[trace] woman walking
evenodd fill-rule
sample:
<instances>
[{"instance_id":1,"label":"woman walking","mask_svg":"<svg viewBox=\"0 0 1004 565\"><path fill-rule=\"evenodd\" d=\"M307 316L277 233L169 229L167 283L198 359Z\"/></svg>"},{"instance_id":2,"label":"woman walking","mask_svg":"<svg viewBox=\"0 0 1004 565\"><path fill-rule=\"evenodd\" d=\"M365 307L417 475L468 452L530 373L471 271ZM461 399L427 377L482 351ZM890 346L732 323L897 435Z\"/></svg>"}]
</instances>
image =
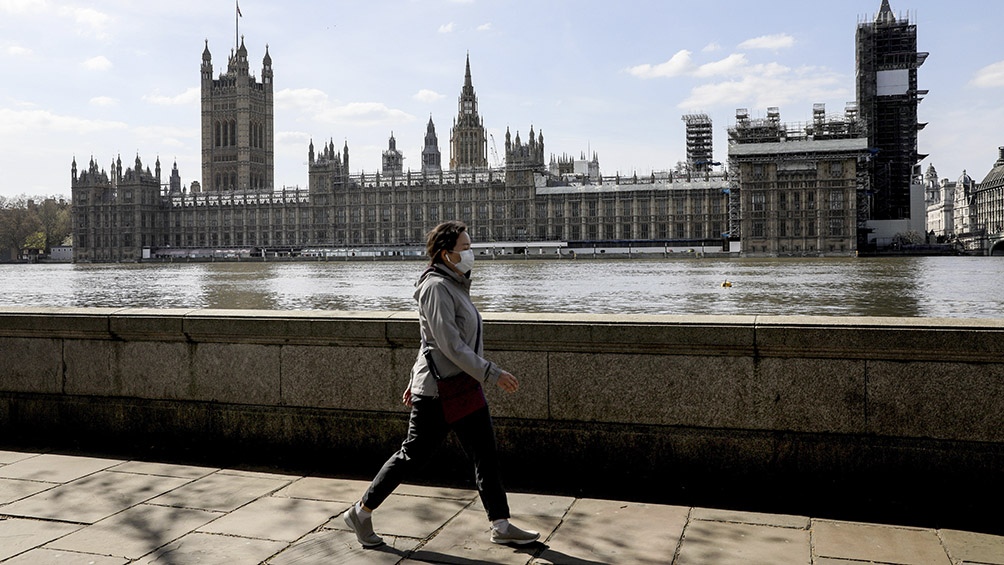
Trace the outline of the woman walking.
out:
<instances>
[{"instance_id":1,"label":"woman walking","mask_svg":"<svg viewBox=\"0 0 1004 565\"><path fill-rule=\"evenodd\" d=\"M482 320L470 297L470 274L475 258L465 223L453 221L440 224L426 235L426 252L431 262L417 282L415 296L419 306L421 347L411 373L411 380L401 399L411 410L408 433L399 450L387 460L360 501L343 514L343 518L364 547L375 547L384 543L372 527L372 513L410 473L428 461L452 428L474 468L478 492L491 524L491 542L503 544L526 544L539 540L539 533L520 529L509 522L510 513L500 474L493 425L481 385L497 386L510 394L517 391L520 383L512 374L483 358Z\"/></svg>"}]
</instances>

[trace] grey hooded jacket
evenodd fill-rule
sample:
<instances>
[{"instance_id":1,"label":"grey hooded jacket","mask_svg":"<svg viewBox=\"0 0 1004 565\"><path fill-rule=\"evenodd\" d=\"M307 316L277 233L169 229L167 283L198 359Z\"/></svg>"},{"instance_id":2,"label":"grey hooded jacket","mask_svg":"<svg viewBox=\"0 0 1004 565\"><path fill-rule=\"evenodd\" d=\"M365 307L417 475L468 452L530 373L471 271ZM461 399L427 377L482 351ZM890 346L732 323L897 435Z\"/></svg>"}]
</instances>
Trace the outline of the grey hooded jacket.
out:
<instances>
[{"instance_id":1,"label":"grey hooded jacket","mask_svg":"<svg viewBox=\"0 0 1004 565\"><path fill-rule=\"evenodd\" d=\"M438 385L426 362L425 351L429 350L435 366L443 379L463 373L467 373L482 383L495 384L503 370L483 357L483 340L479 339L481 335L482 320L470 297L470 279L460 276L447 267L437 265L425 272L416 284L414 296L419 306L419 317L422 343L412 370L411 391L413 395L438 396Z\"/></svg>"}]
</instances>

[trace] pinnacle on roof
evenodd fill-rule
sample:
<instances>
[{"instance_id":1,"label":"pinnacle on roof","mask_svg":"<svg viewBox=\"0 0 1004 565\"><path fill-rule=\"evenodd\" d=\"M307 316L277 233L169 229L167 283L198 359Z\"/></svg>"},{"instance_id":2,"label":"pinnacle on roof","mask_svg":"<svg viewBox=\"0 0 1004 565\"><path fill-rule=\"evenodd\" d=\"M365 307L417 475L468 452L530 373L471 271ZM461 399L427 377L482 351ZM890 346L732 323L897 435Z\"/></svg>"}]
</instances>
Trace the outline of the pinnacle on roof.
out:
<instances>
[{"instance_id":1,"label":"pinnacle on roof","mask_svg":"<svg viewBox=\"0 0 1004 565\"><path fill-rule=\"evenodd\" d=\"M472 88L472 83L470 66L469 53L468 51L466 62L465 81L464 85L465 89Z\"/></svg>"},{"instance_id":2,"label":"pinnacle on roof","mask_svg":"<svg viewBox=\"0 0 1004 565\"><path fill-rule=\"evenodd\" d=\"M875 19L875 23L897 23L888 0L883 0L879 11Z\"/></svg>"}]
</instances>

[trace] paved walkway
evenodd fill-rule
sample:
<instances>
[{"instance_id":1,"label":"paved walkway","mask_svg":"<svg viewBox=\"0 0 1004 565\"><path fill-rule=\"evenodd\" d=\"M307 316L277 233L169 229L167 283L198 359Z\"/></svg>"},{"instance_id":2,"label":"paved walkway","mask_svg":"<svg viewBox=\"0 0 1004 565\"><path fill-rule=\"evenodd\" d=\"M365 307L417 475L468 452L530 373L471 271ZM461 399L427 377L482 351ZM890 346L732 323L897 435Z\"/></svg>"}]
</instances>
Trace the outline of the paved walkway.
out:
<instances>
[{"instance_id":1,"label":"paved walkway","mask_svg":"<svg viewBox=\"0 0 1004 565\"><path fill-rule=\"evenodd\" d=\"M789 564L842 565L873 563L913 565L1004 564L1004 537L963 532L832 521L815 518L512 493L510 503L518 525L541 531L544 542L519 548L489 543L488 524L474 491L404 485L375 513L375 527L388 543L379 549L363 550L338 517L367 486L359 481L250 472L235 470L29 452L0 451L0 561L3 565L242 564L403 564L410 563L499 564L673 564L677 565L742 564L784 565Z\"/></svg>"}]
</instances>

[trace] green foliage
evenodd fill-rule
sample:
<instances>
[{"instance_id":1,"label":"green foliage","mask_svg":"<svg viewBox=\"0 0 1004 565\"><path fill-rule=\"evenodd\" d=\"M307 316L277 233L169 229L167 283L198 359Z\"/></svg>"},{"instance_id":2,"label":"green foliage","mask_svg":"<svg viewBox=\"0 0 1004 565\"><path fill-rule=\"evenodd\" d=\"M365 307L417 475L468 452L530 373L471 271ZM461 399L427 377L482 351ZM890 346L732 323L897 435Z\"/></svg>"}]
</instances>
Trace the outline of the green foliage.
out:
<instances>
[{"instance_id":1,"label":"green foliage","mask_svg":"<svg viewBox=\"0 0 1004 565\"><path fill-rule=\"evenodd\" d=\"M60 244L71 232L70 202L65 198L58 196L29 197L25 195L14 197L0 197L0 247L16 252L22 249L38 249L47 254L52 246Z\"/></svg>"}]
</instances>

